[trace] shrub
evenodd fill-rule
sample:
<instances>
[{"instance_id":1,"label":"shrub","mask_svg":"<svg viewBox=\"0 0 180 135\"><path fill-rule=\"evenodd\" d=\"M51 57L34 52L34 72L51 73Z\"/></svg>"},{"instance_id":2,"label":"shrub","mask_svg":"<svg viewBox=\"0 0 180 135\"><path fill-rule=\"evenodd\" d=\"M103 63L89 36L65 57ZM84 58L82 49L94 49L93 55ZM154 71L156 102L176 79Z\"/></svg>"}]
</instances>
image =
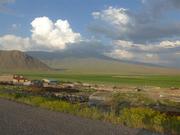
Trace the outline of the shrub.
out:
<instances>
[{"instance_id":1,"label":"shrub","mask_svg":"<svg viewBox=\"0 0 180 135\"><path fill-rule=\"evenodd\" d=\"M159 132L164 132L172 134L170 135L175 135L179 133L180 133L180 118L173 116L175 117L168 116L152 109L148 108L143 108L140 107L136 108L127 108L123 110L121 115L119 116L120 118L121 123L123 123L128 126L132 127L141 128L150 129Z\"/></svg>"}]
</instances>

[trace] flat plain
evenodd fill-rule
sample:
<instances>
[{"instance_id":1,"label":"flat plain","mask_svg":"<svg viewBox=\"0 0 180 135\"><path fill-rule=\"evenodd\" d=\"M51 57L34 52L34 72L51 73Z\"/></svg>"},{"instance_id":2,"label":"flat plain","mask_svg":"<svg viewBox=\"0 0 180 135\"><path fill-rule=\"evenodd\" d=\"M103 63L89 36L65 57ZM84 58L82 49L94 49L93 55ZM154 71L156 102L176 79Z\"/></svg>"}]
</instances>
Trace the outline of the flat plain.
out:
<instances>
[{"instance_id":1,"label":"flat plain","mask_svg":"<svg viewBox=\"0 0 180 135\"><path fill-rule=\"evenodd\" d=\"M31 79L35 79L52 78L57 79L61 81L73 81L91 83L95 84L114 85L121 86L119 85L132 86L148 86L167 87L180 87L180 75L139 75L127 75L109 74L79 74L73 73L75 74L63 73L31 73L26 72L22 73L20 73L30 78Z\"/></svg>"}]
</instances>

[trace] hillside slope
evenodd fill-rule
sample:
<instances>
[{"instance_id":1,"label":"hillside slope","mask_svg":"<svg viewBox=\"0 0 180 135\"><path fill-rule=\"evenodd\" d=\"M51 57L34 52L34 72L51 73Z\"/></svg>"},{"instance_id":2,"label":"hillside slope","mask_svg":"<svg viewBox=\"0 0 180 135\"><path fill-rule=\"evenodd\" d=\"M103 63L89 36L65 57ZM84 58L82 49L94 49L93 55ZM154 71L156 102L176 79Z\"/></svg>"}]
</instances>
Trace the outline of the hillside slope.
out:
<instances>
[{"instance_id":1,"label":"hillside slope","mask_svg":"<svg viewBox=\"0 0 180 135\"><path fill-rule=\"evenodd\" d=\"M71 73L98 74L147 74L154 75L152 74L169 75L175 75L180 74L180 70L178 69L161 67L159 66L145 64L139 63L135 63L120 61L108 58L101 56L82 56L71 54L66 55L60 52L50 52L28 52L29 55L34 56L40 59L49 66L53 68L59 69L63 69L67 72Z\"/></svg>"},{"instance_id":2,"label":"hillside slope","mask_svg":"<svg viewBox=\"0 0 180 135\"><path fill-rule=\"evenodd\" d=\"M49 70L50 68L45 64L39 60L20 51L0 51L0 70L29 70Z\"/></svg>"},{"instance_id":3,"label":"hillside slope","mask_svg":"<svg viewBox=\"0 0 180 135\"><path fill-rule=\"evenodd\" d=\"M167 68L151 66L144 65L138 64L133 64L122 62L117 61L100 59L96 58L63 58L65 59L53 60L44 60L45 63L53 68L65 69L67 72L74 73L90 73L99 74L97 73L104 74L149 74L154 75L152 74L169 75L173 75L180 74L180 70L176 69Z\"/></svg>"}]
</instances>

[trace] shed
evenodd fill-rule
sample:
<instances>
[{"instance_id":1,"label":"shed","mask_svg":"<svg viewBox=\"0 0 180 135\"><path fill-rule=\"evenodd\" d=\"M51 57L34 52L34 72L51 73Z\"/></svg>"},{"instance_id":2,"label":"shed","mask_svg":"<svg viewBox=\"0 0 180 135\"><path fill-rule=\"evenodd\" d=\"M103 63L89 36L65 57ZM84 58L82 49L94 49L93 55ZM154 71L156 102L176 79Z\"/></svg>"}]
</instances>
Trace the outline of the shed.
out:
<instances>
[{"instance_id":1,"label":"shed","mask_svg":"<svg viewBox=\"0 0 180 135\"><path fill-rule=\"evenodd\" d=\"M52 85L56 85L59 84L59 80L51 79L43 79L42 81L45 83Z\"/></svg>"}]
</instances>

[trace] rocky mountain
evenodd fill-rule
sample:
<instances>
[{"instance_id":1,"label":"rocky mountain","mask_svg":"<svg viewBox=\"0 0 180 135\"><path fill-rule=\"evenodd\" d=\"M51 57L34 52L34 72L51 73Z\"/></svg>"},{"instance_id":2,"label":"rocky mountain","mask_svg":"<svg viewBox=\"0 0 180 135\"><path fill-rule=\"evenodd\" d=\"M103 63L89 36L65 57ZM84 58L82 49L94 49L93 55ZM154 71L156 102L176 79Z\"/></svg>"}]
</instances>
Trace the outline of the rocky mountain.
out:
<instances>
[{"instance_id":1,"label":"rocky mountain","mask_svg":"<svg viewBox=\"0 0 180 135\"><path fill-rule=\"evenodd\" d=\"M0 54L0 70L21 70L19 71L24 70L28 71L31 70L36 70L40 71L41 70L45 71L46 70L50 70L50 68L45 64L39 60L31 56L30 56L23 52L19 51L2 51L1 49Z\"/></svg>"}]
</instances>

